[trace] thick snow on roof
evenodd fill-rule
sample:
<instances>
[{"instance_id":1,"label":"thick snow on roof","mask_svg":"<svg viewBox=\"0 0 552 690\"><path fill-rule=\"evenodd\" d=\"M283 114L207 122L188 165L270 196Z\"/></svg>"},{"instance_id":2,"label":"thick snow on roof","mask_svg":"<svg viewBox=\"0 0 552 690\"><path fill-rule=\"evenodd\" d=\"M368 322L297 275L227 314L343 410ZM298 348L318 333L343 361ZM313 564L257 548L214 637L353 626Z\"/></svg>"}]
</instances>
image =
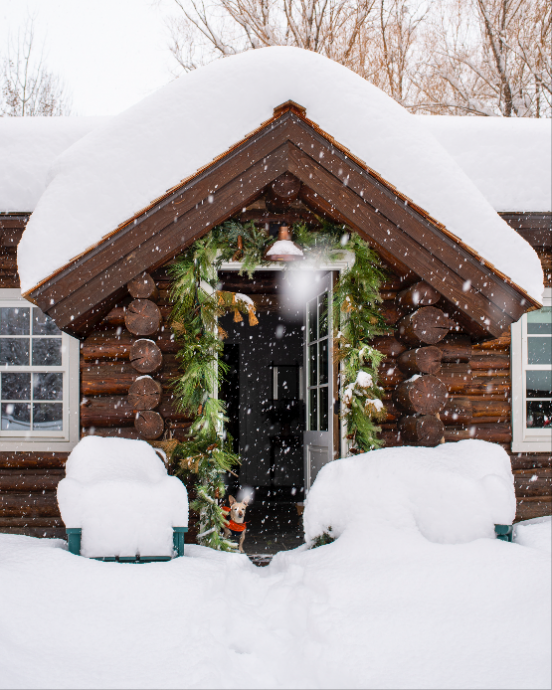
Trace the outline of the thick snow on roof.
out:
<instances>
[{"instance_id":1,"label":"thick snow on roof","mask_svg":"<svg viewBox=\"0 0 552 690\"><path fill-rule=\"evenodd\" d=\"M456 161L497 212L548 212L552 210L552 129L550 119L532 119L434 116L418 116L418 118Z\"/></svg>"},{"instance_id":2,"label":"thick snow on roof","mask_svg":"<svg viewBox=\"0 0 552 690\"><path fill-rule=\"evenodd\" d=\"M48 171L57 156L102 122L105 118L91 117L33 117L17 118L5 117L0 119L0 212L29 212L33 211L40 196L49 182Z\"/></svg>"},{"instance_id":3,"label":"thick snow on roof","mask_svg":"<svg viewBox=\"0 0 552 690\"><path fill-rule=\"evenodd\" d=\"M361 159L534 297L540 300L543 290L542 269L535 251L498 216L486 199L418 120L385 94L343 66L314 53L293 48L279 47L252 51L215 62L179 78L93 132L59 157L53 168L52 180L39 202L23 236L19 250L19 271L24 292L29 290L97 242L182 179L187 177L235 144L273 115L273 107L291 99L306 107L308 117Z\"/></svg>"}]
</instances>

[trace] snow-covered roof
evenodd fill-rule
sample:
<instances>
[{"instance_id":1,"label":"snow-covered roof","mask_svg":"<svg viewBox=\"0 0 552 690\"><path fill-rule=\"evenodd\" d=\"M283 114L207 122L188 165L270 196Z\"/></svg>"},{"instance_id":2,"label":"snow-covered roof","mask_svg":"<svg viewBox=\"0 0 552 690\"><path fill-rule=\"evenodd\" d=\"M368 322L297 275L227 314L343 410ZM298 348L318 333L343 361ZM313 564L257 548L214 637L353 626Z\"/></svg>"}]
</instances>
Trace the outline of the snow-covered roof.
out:
<instances>
[{"instance_id":1,"label":"snow-covered roof","mask_svg":"<svg viewBox=\"0 0 552 690\"><path fill-rule=\"evenodd\" d=\"M552 208L552 129L550 119L425 116L417 117L455 160L483 194L497 212L550 212Z\"/></svg>"},{"instance_id":2,"label":"snow-covered roof","mask_svg":"<svg viewBox=\"0 0 552 690\"><path fill-rule=\"evenodd\" d=\"M92 117L2 117L0 121L0 212L32 212L49 181L48 171L55 159L76 141L103 122L106 118Z\"/></svg>"},{"instance_id":3,"label":"snow-covered roof","mask_svg":"<svg viewBox=\"0 0 552 690\"><path fill-rule=\"evenodd\" d=\"M497 215L491 205L420 121L378 89L343 66L312 52L285 47L251 51L215 62L179 78L94 131L61 155L53 166L51 180L27 226L19 248L19 272L25 293L101 240L167 190L199 170L272 117L274 107L290 99L307 108L307 116L461 240L539 301L543 292L542 269L535 251Z\"/></svg>"}]
</instances>

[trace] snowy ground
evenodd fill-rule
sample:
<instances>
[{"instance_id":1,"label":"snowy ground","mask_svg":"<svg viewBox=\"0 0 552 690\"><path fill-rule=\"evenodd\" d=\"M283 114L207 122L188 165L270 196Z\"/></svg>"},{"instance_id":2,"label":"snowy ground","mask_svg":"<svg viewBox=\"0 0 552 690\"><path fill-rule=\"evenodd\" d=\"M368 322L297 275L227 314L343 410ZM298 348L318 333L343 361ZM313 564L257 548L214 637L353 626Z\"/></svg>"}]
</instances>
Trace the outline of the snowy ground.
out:
<instances>
[{"instance_id":1,"label":"snowy ground","mask_svg":"<svg viewBox=\"0 0 552 690\"><path fill-rule=\"evenodd\" d=\"M196 546L186 546L186 557L166 563L131 565L98 562L69 554L63 542L0 534L0 688L550 688L550 563L551 523L549 518L517 525L514 545L476 534L491 519L485 506L502 510L510 499L499 491L502 458L487 458L486 475L477 480L474 468L486 465L476 454L491 454L492 445L474 441L426 451L409 449L382 451L332 463L323 469L308 497L305 520L307 533L331 520L337 541L309 551L305 547L278 554L267 568L257 568L244 556L219 553ZM462 506L479 517L468 525ZM450 502L445 487L450 487L458 500ZM406 479L390 483L393 473ZM425 480L416 486L417 474ZM433 485L430 493L418 493Z\"/></svg>"}]
</instances>

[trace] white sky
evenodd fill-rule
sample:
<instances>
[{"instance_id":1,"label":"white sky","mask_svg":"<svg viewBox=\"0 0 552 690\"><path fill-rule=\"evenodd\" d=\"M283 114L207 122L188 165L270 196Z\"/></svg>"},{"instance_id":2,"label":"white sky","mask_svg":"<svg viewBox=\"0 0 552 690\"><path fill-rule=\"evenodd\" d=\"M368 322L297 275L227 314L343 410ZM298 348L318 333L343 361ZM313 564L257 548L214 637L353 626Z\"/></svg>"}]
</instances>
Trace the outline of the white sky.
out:
<instances>
[{"instance_id":1,"label":"white sky","mask_svg":"<svg viewBox=\"0 0 552 690\"><path fill-rule=\"evenodd\" d=\"M24 26L29 14L34 15L38 46L44 43L47 68L61 77L72 96L72 113L78 115L112 115L122 111L172 79L176 64L167 47L168 39L165 17L178 11L172 0L0 0L0 54L4 53L10 33L16 39L18 29Z\"/></svg>"}]
</instances>

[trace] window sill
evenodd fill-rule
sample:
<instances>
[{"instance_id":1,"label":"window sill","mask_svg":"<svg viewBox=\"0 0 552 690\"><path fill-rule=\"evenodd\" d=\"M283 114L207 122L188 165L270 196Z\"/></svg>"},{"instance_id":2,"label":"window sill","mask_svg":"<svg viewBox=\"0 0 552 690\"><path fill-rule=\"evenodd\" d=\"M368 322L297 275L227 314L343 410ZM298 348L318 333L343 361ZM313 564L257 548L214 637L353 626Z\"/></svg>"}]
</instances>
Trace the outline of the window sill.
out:
<instances>
[{"instance_id":1,"label":"window sill","mask_svg":"<svg viewBox=\"0 0 552 690\"><path fill-rule=\"evenodd\" d=\"M60 440L54 439L50 440L37 438L36 440L22 439L4 438L0 436L0 447L3 452L70 452L75 446L78 441Z\"/></svg>"},{"instance_id":2,"label":"window sill","mask_svg":"<svg viewBox=\"0 0 552 690\"><path fill-rule=\"evenodd\" d=\"M517 453L547 453L552 454L552 433L548 435L536 437L529 439L525 439L522 441L513 441L511 445L511 451Z\"/></svg>"}]
</instances>

